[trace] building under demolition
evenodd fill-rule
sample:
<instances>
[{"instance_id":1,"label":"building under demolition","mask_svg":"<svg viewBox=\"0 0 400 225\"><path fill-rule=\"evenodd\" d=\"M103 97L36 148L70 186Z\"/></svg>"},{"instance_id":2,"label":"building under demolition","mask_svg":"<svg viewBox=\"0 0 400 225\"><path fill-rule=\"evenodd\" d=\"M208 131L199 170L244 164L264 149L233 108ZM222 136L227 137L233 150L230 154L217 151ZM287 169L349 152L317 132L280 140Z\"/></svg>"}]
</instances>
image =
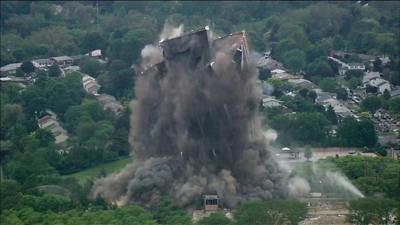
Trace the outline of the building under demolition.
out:
<instances>
[{"instance_id":1,"label":"building under demolition","mask_svg":"<svg viewBox=\"0 0 400 225\"><path fill-rule=\"evenodd\" d=\"M142 68L141 74L145 75L149 73L156 73L163 77L166 72L166 63L168 63L170 67L185 66L187 71L204 70L208 70L212 73L214 63L213 61L217 52L224 53L234 61L240 69L243 69L245 65L248 61L249 53L247 40L244 31L213 39L210 36L208 32L208 27L199 30L184 34L181 36L161 41L159 44L160 51L162 52L162 57L160 57L160 61L149 67Z\"/></svg>"},{"instance_id":2,"label":"building under demolition","mask_svg":"<svg viewBox=\"0 0 400 225\"><path fill-rule=\"evenodd\" d=\"M247 39L244 31L222 37L214 38L207 26L205 28L178 36L174 35L161 39L157 46L147 45L141 52L142 59L135 88L136 99L132 101L131 128L129 138L135 158L133 162L117 174L97 180L92 191L94 197L99 195L110 202L115 202L122 205L131 202L139 202L147 206L153 206L163 194L172 197L178 205L194 211L199 204L199 197L206 194L204 201L205 213L222 208L232 208L238 203L254 199L282 198L288 195L286 173L279 166L267 145L267 141L262 131L258 108L260 104L262 91L258 82L257 69L254 62L250 60Z\"/></svg>"}]
</instances>

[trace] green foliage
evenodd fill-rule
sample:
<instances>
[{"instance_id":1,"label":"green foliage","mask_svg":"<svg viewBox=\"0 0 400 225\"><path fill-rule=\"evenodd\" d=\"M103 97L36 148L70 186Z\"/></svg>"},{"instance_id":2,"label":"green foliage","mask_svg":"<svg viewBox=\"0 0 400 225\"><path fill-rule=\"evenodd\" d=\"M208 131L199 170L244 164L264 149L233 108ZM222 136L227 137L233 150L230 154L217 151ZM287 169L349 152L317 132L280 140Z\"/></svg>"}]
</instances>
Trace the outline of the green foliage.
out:
<instances>
[{"instance_id":1,"label":"green foliage","mask_svg":"<svg viewBox=\"0 0 400 225\"><path fill-rule=\"evenodd\" d=\"M54 64L50 66L48 71L48 75L51 77L57 77L61 76L61 70L57 64Z\"/></svg>"},{"instance_id":2,"label":"green foliage","mask_svg":"<svg viewBox=\"0 0 400 225\"><path fill-rule=\"evenodd\" d=\"M363 198L359 199L350 201L350 210L351 214L349 216L349 220L354 223L358 225L379 224L394 224L395 220L392 216L398 206L399 202L390 199L380 198Z\"/></svg>"},{"instance_id":3,"label":"green foliage","mask_svg":"<svg viewBox=\"0 0 400 225\"><path fill-rule=\"evenodd\" d=\"M308 78L313 77L328 77L333 75L333 72L329 64L324 60L320 58L318 58L308 65L307 70L307 76Z\"/></svg>"},{"instance_id":4,"label":"green foliage","mask_svg":"<svg viewBox=\"0 0 400 225\"><path fill-rule=\"evenodd\" d=\"M96 78L100 73L102 69L103 65L95 59L87 58L86 57L82 59L80 63L80 67L82 72L87 74L91 76Z\"/></svg>"},{"instance_id":5,"label":"green foliage","mask_svg":"<svg viewBox=\"0 0 400 225\"><path fill-rule=\"evenodd\" d=\"M29 179L43 174L52 174L56 172L48 163L44 158L39 155L32 152L26 152L19 156L14 159L10 161L7 166L9 177L23 184L25 182Z\"/></svg>"},{"instance_id":6,"label":"green foliage","mask_svg":"<svg viewBox=\"0 0 400 225\"><path fill-rule=\"evenodd\" d=\"M335 112L332 106L330 104L326 110L325 115L327 119L332 123L330 124L336 125L338 122L338 120Z\"/></svg>"},{"instance_id":7,"label":"green foliage","mask_svg":"<svg viewBox=\"0 0 400 225\"><path fill-rule=\"evenodd\" d=\"M162 197L160 201L157 205L154 211L154 219L160 224L169 224L174 225L187 224L191 224L191 219L188 215L184 210L177 207L172 201L172 200L166 197Z\"/></svg>"},{"instance_id":8,"label":"green foliage","mask_svg":"<svg viewBox=\"0 0 400 225\"><path fill-rule=\"evenodd\" d=\"M32 62L30 61L25 61L21 64L21 68L24 73L29 73L34 72L35 68Z\"/></svg>"},{"instance_id":9,"label":"green foliage","mask_svg":"<svg viewBox=\"0 0 400 225\"><path fill-rule=\"evenodd\" d=\"M337 132L337 137L339 142L342 146L355 147L372 147L376 145L377 141L377 135L372 121L367 119L363 119L359 121L352 117L345 117L341 122L338 127Z\"/></svg>"},{"instance_id":10,"label":"green foliage","mask_svg":"<svg viewBox=\"0 0 400 225\"><path fill-rule=\"evenodd\" d=\"M306 205L302 203L297 200L272 200L268 201L255 201L246 203L237 207L234 212L234 216L237 224L250 224L259 225L270 224L295 225L305 218L307 211Z\"/></svg>"},{"instance_id":11,"label":"green foliage","mask_svg":"<svg viewBox=\"0 0 400 225\"><path fill-rule=\"evenodd\" d=\"M214 213L209 216L204 218L197 222L197 225L232 225L233 223L233 221L232 221L226 217L225 216L224 214L220 213Z\"/></svg>"},{"instance_id":12,"label":"green foliage","mask_svg":"<svg viewBox=\"0 0 400 225\"><path fill-rule=\"evenodd\" d=\"M31 208L25 208L17 210L6 210L2 215L6 224L43 224L47 225L56 224L64 225L73 224L80 224L84 225L97 224L108 224L123 225L127 224L138 225L155 225L156 223L152 218L151 213L138 206L132 205L121 208L106 210L94 209L85 211L75 210L71 210L61 213L55 213L48 211L44 213L36 211Z\"/></svg>"},{"instance_id":13,"label":"green foliage","mask_svg":"<svg viewBox=\"0 0 400 225\"><path fill-rule=\"evenodd\" d=\"M339 84L337 83L335 78L326 78L322 80L321 80L318 85L324 91L328 92L335 93L338 88L340 88Z\"/></svg>"},{"instance_id":14,"label":"green foliage","mask_svg":"<svg viewBox=\"0 0 400 225\"><path fill-rule=\"evenodd\" d=\"M400 168L400 163L397 161L389 158L381 157L352 156L346 156L333 159L335 158L330 159L360 190L363 193L367 195L372 195L377 192L380 193L384 193L386 197L400 200L400 193L397 191L400 187L398 180L400 179L400 175L398 172Z\"/></svg>"},{"instance_id":15,"label":"green foliage","mask_svg":"<svg viewBox=\"0 0 400 225\"><path fill-rule=\"evenodd\" d=\"M283 115L279 115L275 117L271 120L271 126L279 132L278 140L283 144L288 144L291 140L297 141L302 143L313 144L319 144L324 143L325 139L327 136L329 128L329 122L322 113L310 112L303 113L298 113L290 115L287 114Z\"/></svg>"},{"instance_id":16,"label":"green foliage","mask_svg":"<svg viewBox=\"0 0 400 225\"><path fill-rule=\"evenodd\" d=\"M362 109L366 111L371 111L369 112L373 113L380 108L381 108L382 104L382 102L380 98L376 96L369 96L362 101L361 105Z\"/></svg>"}]
</instances>

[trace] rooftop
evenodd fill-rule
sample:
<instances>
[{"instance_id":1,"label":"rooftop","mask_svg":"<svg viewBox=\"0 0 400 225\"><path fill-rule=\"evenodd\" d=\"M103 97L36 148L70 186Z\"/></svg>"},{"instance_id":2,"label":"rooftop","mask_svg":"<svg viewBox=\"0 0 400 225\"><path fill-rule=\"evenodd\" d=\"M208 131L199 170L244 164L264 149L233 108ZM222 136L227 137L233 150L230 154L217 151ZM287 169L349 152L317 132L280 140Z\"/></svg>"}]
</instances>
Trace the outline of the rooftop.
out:
<instances>
[{"instance_id":1,"label":"rooftop","mask_svg":"<svg viewBox=\"0 0 400 225\"><path fill-rule=\"evenodd\" d=\"M10 71L15 70L21 66L23 64L21 63L12 63L14 64L9 64L2 67L0 69L1 72L6 72Z\"/></svg>"},{"instance_id":2,"label":"rooftop","mask_svg":"<svg viewBox=\"0 0 400 225\"><path fill-rule=\"evenodd\" d=\"M56 61L63 61L72 60L72 58L68 56L56 56L58 57L54 57L50 58Z\"/></svg>"}]
</instances>

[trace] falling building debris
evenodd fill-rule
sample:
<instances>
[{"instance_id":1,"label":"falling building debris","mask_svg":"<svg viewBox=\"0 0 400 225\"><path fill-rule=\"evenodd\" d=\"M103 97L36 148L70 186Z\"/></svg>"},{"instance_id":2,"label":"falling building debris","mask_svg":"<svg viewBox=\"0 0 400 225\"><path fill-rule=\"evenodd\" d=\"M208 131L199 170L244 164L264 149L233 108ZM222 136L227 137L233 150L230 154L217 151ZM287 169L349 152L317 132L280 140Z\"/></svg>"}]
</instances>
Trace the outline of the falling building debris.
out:
<instances>
[{"instance_id":1,"label":"falling building debris","mask_svg":"<svg viewBox=\"0 0 400 225\"><path fill-rule=\"evenodd\" d=\"M96 181L93 190L93 197L100 195L108 201L121 203L138 202L150 206L157 202L162 195L168 195L175 199L178 204L189 209L194 209L203 193L214 193L218 196L216 204L205 204L206 208L231 207L240 202L253 199L267 199L284 197L288 194L286 172L280 168L267 144L258 114L258 106L261 99L261 90L257 82L257 70L254 62L250 61L248 45L244 31L214 39L207 27L201 30L179 35L175 34L182 29L175 29L171 37L161 37L158 46L148 45L142 51L141 75L136 82L136 99L132 104L132 111L130 140L135 160L118 173Z\"/></svg>"}]
</instances>

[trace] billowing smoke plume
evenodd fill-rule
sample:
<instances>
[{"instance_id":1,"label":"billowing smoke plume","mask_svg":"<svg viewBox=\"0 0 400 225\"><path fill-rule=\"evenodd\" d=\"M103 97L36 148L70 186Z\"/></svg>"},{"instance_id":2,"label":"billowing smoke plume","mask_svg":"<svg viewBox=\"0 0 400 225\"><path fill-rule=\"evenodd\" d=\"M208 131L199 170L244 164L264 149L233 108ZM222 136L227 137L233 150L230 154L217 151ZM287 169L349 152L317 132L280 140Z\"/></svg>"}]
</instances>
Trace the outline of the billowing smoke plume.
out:
<instances>
[{"instance_id":1,"label":"billowing smoke plume","mask_svg":"<svg viewBox=\"0 0 400 225\"><path fill-rule=\"evenodd\" d=\"M162 43L164 61L149 69L137 80L135 89L137 98L132 104L131 130L130 139L133 148L134 162L126 167L120 172L99 180L95 184L93 191L94 196L100 195L109 201L122 203L133 202L140 202L151 205L157 201L161 195L168 195L174 198L177 204L189 208L199 201L203 194L218 194L223 205L231 207L243 200L279 198L288 195L286 175L279 167L267 145L266 136L274 136L274 134L262 132L260 127L262 123L257 115L262 90L257 83L257 70L250 60L244 65L238 61L236 42L226 41L208 43L211 38L198 35L187 35L180 39ZM152 47L146 47L141 55L149 62L159 62L160 52ZM175 37L176 29L171 36L161 38L170 39Z\"/></svg>"}]
</instances>

